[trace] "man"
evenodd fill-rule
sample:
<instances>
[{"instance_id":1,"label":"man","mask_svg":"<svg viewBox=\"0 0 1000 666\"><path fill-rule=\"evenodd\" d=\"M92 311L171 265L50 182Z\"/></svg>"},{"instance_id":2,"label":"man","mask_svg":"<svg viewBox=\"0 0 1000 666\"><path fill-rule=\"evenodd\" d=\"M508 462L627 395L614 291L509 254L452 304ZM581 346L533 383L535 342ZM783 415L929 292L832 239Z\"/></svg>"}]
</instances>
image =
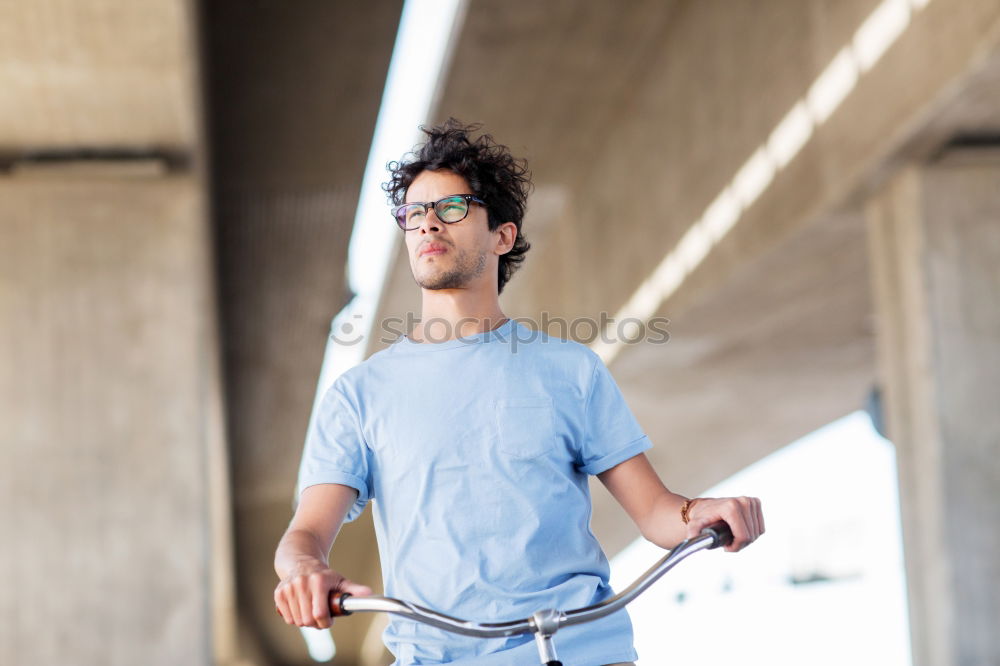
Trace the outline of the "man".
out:
<instances>
[{"instance_id":1,"label":"man","mask_svg":"<svg viewBox=\"0 0 1000 666\"><path fill-rule=\"evenodd\" d=\"M571 608L597 603L611 595L608 561L589 528L591 507L587 477L596 474L649 540L667 549L720 519L729 523L735 538L728 551L743 549L765 530L757 498L691 499L667 491L643 453L650 445L599 357L584 345L536 333L504 316L497 297L529 248L520 230L530 184L526 166L488 136L470 137L475 128L452 121L426 131L428 139L410 162L391 163L392 177L386 188L397 206L392 211L403 231L412 273L422 292L422 316L412 332L338 378L325 396L307 441L300 472L298 508L275 553L277 609L289 625L330 627L329 592L369 595L371 590L331 569L326 559L342 521L354 519L372 498L386 594L457 616L485 622L518 619L544 607ZM485 640L455 635L394 616L383 637L400 664L524 665L538 662L532 636ZM563 629L555 637L560 656L566 666L598 666L634 661L631 624L624 610L594 622Z\"/></svg>"}]
</instances>

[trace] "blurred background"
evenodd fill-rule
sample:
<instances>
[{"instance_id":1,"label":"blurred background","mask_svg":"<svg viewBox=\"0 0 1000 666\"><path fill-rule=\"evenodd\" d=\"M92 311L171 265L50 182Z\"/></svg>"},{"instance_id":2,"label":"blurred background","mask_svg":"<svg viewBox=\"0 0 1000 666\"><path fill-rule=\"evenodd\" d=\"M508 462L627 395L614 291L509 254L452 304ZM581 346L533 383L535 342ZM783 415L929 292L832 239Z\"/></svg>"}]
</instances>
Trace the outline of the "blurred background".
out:
<instances>
[{"instance_id":1,"label":"blurred background","mask_svg":"<svg viewBox=\"0 0 1000 666\"><path fill-rule=\"evenodd\" d=\"M331 632L299 632L274 614L272 553L291 516L297 464L318 389L387 343L380 322L419 311L419 296L380 187L388 160L401 158L420 138L416 126L453 117L476 123L530 162L536 187L523 228L534 249L500 298L505 313L531 319L670 321L667 344L605 342L592 325L565 332L601 353L654 446L649 457L672 490L689 495L746 494L762 497L769 533L747 552L694 557L671 574L632 612L642 666L670 663L1000 665L1000 184L1000 1L983 0L2 0L0 21L0 664L211 664L230 665L387 664L377 616L339 620ZM598 483L593 521L620 587L659 557ZM369 514L344 528L332 554L335 568L377 586L381 577Z\"/></svg>"}]
</instances>

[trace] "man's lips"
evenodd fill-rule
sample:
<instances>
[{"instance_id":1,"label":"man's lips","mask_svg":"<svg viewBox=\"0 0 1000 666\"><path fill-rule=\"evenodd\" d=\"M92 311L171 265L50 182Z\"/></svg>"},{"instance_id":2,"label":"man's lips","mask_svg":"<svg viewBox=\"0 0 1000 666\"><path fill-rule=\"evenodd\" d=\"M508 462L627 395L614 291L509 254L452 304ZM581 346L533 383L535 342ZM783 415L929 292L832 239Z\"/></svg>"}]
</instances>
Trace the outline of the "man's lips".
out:
<instances>
[{"instance_id":1,"label":"man's lips","mask_svg":"<svg viewBox=\"0 0 1000 666\"><path fill-rule=\"evenodd\" d=\"M420 248L418 255L420 257L427 255L432 255L441 254L447 251L447 246L440 243L430 243Z\"/></svg>"}]
</instances>

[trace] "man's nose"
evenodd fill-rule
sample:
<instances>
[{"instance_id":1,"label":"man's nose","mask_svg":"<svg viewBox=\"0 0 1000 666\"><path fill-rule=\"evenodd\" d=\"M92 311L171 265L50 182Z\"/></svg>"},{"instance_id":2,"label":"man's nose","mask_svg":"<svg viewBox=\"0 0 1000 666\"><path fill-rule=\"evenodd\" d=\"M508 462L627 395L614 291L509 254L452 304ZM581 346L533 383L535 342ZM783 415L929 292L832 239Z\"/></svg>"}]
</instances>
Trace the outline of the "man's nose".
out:
<instances>
[{"instance_id":1,"label":"man's nose","mask_svg":"<svg viewBox=\"0 0 1000 666\"><path fill-rule=\"evenodd\" d=\"M442 223L437 216L435 209L432 207L428 207L425 212L423 219L420 225L420 230L423 232L440 230L442 226Z\"/></svg>"}]
</instances>

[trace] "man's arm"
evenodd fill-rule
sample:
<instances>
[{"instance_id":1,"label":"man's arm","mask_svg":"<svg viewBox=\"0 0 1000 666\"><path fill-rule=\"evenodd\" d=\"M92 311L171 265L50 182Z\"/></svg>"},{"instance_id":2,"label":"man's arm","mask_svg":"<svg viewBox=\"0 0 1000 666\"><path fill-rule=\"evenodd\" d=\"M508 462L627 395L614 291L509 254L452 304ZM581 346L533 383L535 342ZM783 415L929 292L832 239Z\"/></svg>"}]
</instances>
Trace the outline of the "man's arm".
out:
<instances>
[{"instance_id":1,"label":"man's arm","mask_svg":"<svg viewBox=\"0 0 1000 666\"><path fill-rule=\"evenodd\" d=\"M360 596L371 595L371 589L351 581L329 568L327 558L331 547L349 509L357 497L357 491L347 486L336 484L319 484L307 488L302 492L297 509L291 522L276 549L274 564L276 573L281 580L274 593L276 608L287 624L320 628L328 628L331 623L329 596L331 591L346 592Z\"/></svg>"},{"instance_id":2,"label":"man's arm","mask_svg":"<svg viewBox=\"0 0 1000 666\"><path fill-rule=\"evenodd\" d=\"M687 498L669 491L664 485L644 454L639 454L599 474L598 478L621 505L639 528L643 537L662 548L672 548L686 538L697 536L703 528L721 520L730 525L734 538L732 544L724 549L734 553L758 538L765 531L760 500L752 497L726 498L698 498L691 501L688 512L689 522L685 525L680 511Z\"/></svg>"}]
</instances>

